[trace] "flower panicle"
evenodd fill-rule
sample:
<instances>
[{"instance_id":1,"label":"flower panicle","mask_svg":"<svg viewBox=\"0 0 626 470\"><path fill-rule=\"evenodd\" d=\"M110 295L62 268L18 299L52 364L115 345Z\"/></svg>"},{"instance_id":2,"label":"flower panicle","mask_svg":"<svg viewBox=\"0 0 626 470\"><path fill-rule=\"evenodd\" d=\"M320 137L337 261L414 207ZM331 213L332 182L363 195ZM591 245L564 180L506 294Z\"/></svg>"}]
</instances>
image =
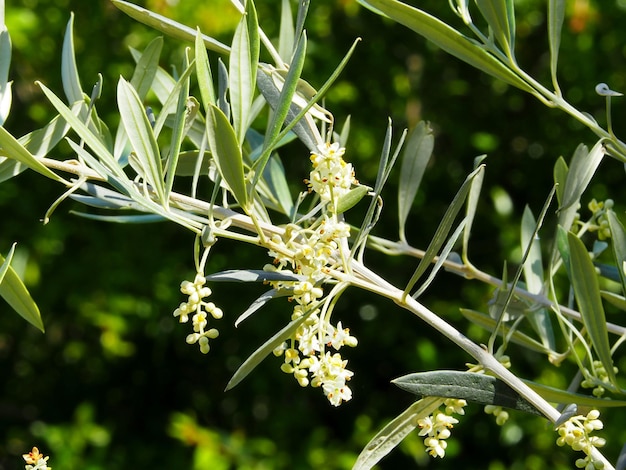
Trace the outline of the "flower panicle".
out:
<instances>
[{"instance_id":1,"label":"flower panicle","mask_svg":"<svg viewBox=\"0 0 626 470\"><path fill-rule=\"evenodd\" d=\"M577 468L582 468L586 470L598 470L604 467L603 462L596 460L592 457L592 452L594 448L603 447L606 443L605 439L597 436L591 436L591 432L603 429L603 423L599 418L600 414L599 411L594 409L585 415L576 415L571 417L566 421L557 426L556 429L559 436L556 442L558 446L569 445L574 451L581 451L585 454L584 458L580 458L576 460L575 464Z\"/></svg>"},{"instance_id":2,"label":"flower panicle","mask_svg":"<svg viewBox=\"0 0 626 470\"><path fill-rule=\"evenodd\" d=\"M460 422L451 414L464 415L465 413L464 408L467 404L466 400L462 399L446 399L444 402L444 411L436 410L432 415L418 419L417 426L420 428L419 435L424 437L424 444L426 448L426 452L433 457L443 458L448 444L446 440L451 436L451 430L456 423Z\"/></svg>"},{"instance_id":3,"label":"flower panicle","mask_svg":"<svg viewBox=\"0 0 626 470\"><path fill-rule=\"evenodd\" d=\"M187 302L182 302L172 315L178 318L181 323L187 323L191 315L192 321L193 333L187 335L186 340L187 344L194 344L198 343L203 354L207 354L210 351L209 340L219 337L219 331L215 328L208 328L210 316L214 319L220 319L223 315L223 311L212 302L208 302L204 300L212 294L211 288L205 286L206 280L204 273L197 273L193 282L185 280L181 284L180 289L182 293L188 296Z\"/></svg>"}]
</instances>

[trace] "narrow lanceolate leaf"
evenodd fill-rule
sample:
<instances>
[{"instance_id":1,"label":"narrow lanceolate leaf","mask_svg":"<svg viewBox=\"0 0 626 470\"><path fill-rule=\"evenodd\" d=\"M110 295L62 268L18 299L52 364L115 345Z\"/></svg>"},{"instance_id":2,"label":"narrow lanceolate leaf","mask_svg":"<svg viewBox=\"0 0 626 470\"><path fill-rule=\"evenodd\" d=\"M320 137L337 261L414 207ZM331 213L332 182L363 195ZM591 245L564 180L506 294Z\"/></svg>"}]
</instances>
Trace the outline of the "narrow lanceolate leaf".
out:
<instances>
[{"instance_id":1,"label":"narrow lanceolate leaf","mask_svg":"<svg viewBox=\"0 0 626 470\"><path fill-rule=\"evenodd\" d=\"M0 155L20 162L42 175L61 183L69 185L71 184L65 181L64 179L57 175L46 167L9 133L4 127L0 126Z\"/></svg>"},{"instance_id":2,"label":"narrow lanceolate leaf","mask_svg":"<svg viewBox=\"0 0 626 470\"><path fill-rule=\"evenodd\" d=\"M434 147L434 136L428 123L421 121L412 131L403 151L398 194L399 230L399 236L402 241L406 241L405 228L407 219Z\"/></svg>"},{"instance_id":3,"label":"narrow lanceolate leaf","mask_svg":"<svg viewBox=\"0 0 626 470\"><path fill-rule=\"evenodd\" d=\"M546 401L554 403L573 403L582 406L597 408L603 408L626 407L626 401L609 399L569 392L527 380L523 380L528 386L543 397Z\"/></svg>"},{"instance_id":4,"label":"narrow lanceolate leaf","mask_svg":"<svg viewBox=\"0 0 626 470\"><path fill-rule=\"evenodd\" d=\"M512 0L476 0L476 3L481 13L487 22L496 40L502 49L509 58L513 58L514 48L515 29L514 18L514 6Z\"/></svg>"},{"instance_id":5,"label":"narrow lanceolate leaf","mask_svg":"<svg viewBox=\"0 0 626 470\"><path fill-rule=\"evenodd\" d=\"M290 296L293 295L293 289L272 289L263 294L252 303L237 319L234 324L235 327L238 327L242 322L248 318L254 313L263 307L267 303L272 300L278 297Z\"/></svg>"},{"instance_id":6,"label":"narrow lanceolate leaf","mask_svg":"<svg viewBox=\"0 0 626 470\"><path fill-rule=\"evenodd\" d=\"M293 334L315 309L311 309L308 313L291 322L273 336L254 352L239 368L227 384L225 391L232 389L238 384L264 359L269 355L288 338Z\"/></svg>"},{"instance_id":7,"label":"narrow lanceolate leaf","mask_svg":"<svg viewBox=\"0 0 626 470\"><path fill-rule=\"evenodd\" d=\"M136 5L122 0L111 0L114 5L130 17L171 37L183 40L193 41L197 32L192 28L188 27L168 18ZM219 53L227 54L230 52L230 48L224 44L204 34L202 38L207 49L213 50Z\"/></svg>"},{"instance_id":8,"label":"narrow lanceolate leaf","mask_svg":"<svg viewBox=\"0 0 626 470\"><path fill-rule=\"evenodd\" d=\"M133 150L144 171L144 178L156 192L159 200L163 205L166 200L162 165L158 146L151 126L141 101L134 88L121 77L118 84L118 103L121 119Z\"/></svg>"},{"instance_id":9,"label":"narrow lanceolate leaf","mask_svg":"<svg viewBox=\"0 0 626 470\"><path fill-rule=\"evenodd\" d=\"M565 0L548 0L548 35L550 54L550 66L553 85L557 93L560 93L558 84L557 71L558 59L560 44L562 27L565 13Z\"/></svg>"},{"instance_id":10,"label":"narrow lanceolate leaf","mask_svg":"<svg viewBox=\"0 0 626 470\"><path fill-rule=\"evenodd\" d=\"M587 151L587 147L581 143L577 148L572 159L568 173L563 195L563 199L560 210L568 209L572 205L577 206L583 193L591 181L594 174L601 162L605 154L605 150L601 139L594 146L591 151Z\"/></svg>"},{"instance_id":11,"label":"narrow lanceolate leaf","mask_svg":"<svg viewBox=\"0 0 626 470\"><path fill-rule=\"evenodd\" d=\"M210 105L216 105L216 100L211 69L206 48L202 40L202 36L199 29L198 29L195 40L195 52L196 74L198 78L198 84L203 105L206 111L208 110Z\"/></svg>"},{"instance_id":12,"label":"narrow lanceolate leaf","mask_svg":"<svg viewBox=\"0 0 626 470\"><path fill-rule=\"evenodd\" d=\"M439 370L427 372L410 374L391 381L402 389L419 396L435 396L445 398L465 399L466 401L485 405L493 405L505 407L539 415L542 415L534 406L523 398L503 381L494 377L482 374L468 372Z\"/></svg>"},{"instance_id":13,"label":"narrow lanceolate leaf","mask_svg":"<svg viewBox=\"0 0 626 470\"><path fill-rule=\"evenodd\" d=\"M154 81L159 65L159 60L163 45L163 37L157 37L150 42L141 55L134 70L130 83L136 91L140 99L144 100Z\"/></svg>"},{"instance_id":14,"label":"narrow lanceolate leaf","mask_svg":"<svg viewBox=\"0 0 626 470\"><path fill-rule=\"evenodd\" d=\"M480 70L511 85L535 95L535 91L530 86L507 67L470 39L440 20L425 12L395 0L359 0L359 3L372 7L382 13L426 38L450 54Z\"/></svg>"},{"instance_id":15,"label":"narrow lanceolate leaf","mask_svg":"<svg viewBox=\"0 0 626 470\"><path fill-rule=\"evenodd\" d=\"M178 160L185 131L185 126L188 114L187 102L188 102L190 83L188 75L180 78L181 84L178 96L174 121L172 125L172 136L170 142L170 147L167 159L165 194L165 200L168 201L170 193L173 187ZM193 70L189 65L187 58L185 58L183 66L185 70Z\"/></svg>"},{"instance_id":16,"label":"narrow lanceolate leaf","mask_svg":"<svg viewBox=\"0 0 626 470\"><path fill-rule=\"evenodd\" d=\"M246 13L242 18L238 25L234 35L231 50L229 66L229 84L233 125L238 142L243 143L248 126L248 122L255 88L255 84L252 80L256 80L256 64L252 64L252 49Z\"/></svg>"},{"instance_id":17,"label":"narrow lanceolate leaf","mask_svg":"<svg viewBox=\"0 0 626 470\"><path fill-rule=\"evenodd\" d=\"M596 272L587 250L581 240L570 232L567 237L570 253L570 279L582 318L585 327L591 340L594 350L606 371L612 384L616 384L616 378L614 373L605 315L602 303L599 285Z\"/></svg>"},{"instance_id":18,"label":"narrow lanceolate leaf","mask_svg":"<svg viewBox=\"0 0 626 470\"><path fill-rule=\"evenodd\" d=\"M462 257L465 262L469 262L469 240L474 219L476 212L480 194L482 187L482 183L484 179L484 166L479 166L478 169L480 171L473 180L472 183L467 200L466 217L466 228L463 234Z\"/></svg>"},{"instance_id":19,"label":"narrow lanceolate leaf","mask_svg":"<svg viewBox=\"0 0 626 470\"><path fill-rule=\"evenodd\" d=\"M404 290L407 295L419 279L425 272L448 238L448 235L460 210L464 205L472 184L473 179L482 172L482 166L469 175L464 182L446 211L424 255Z\"/></svg>"},{"instance_id":20,"label":"narrow lanceolate leaf","mask_svg":"<svg viewBox=\"0 0 626 470\"><path fill-rule=\"evenodd\" d=\"M73 38L73 27L74 15L72 12L66 28L62 51L62 80L64 91L69 103L71 104L77 101L82 101L84 97L75 59L74 43Z\"/></svg>"},{"instance_id":21,"label":"narrow lanceolate leaf","mask_svg":"<svg viewBox=\"0 0 626 470\"><path fill-rule=\"evenodd\" d=\"M295 39L295 32L291 8L289 0L282 0L281 5L281 15L279 39L279 43L278 50L279 54L285 63L288 62L294 49Z\"/></svg>"},{"instance_id":22,"label":"narrow lanceolate leaf","mask_svg":"<svg viewBox=\"0 0 626 470\"><path fill-rule=\"evenodd\" d=\"M443 404L444 400L438 397L428 397L415 402L378 432L363 449L351 470L369 470L391 451L408 435L417 427L419 419L427 417Z\"/></svg>"},{"instance_id":23,"label":"narrow lanceolate leaf","mask_svg":"<svg viewBox=\"0 0 626 470\"><path fill-rule=\"evenodd\" d=\"M622 286L622 292L626 293L626 273L624 272L626 268L626 232L622 224L617 217L614 211L608 209L607 216L611 233L611 243L617 270L618 271Z\"/></svg>"},{"instance_id":24,"label":"narrow lanceolate leaf","mask_svg":"<svg viewBox=\"0 0 626 470\"><path fill-rule=\"evenodd\" d=\"M8 76L11 58L11 42L9 33L4 27L0 32L0 125L3 125L9 114L12 101L12 91L11 82L8 81Z\"/></svg>"},{"instance_id":25,"label":"narrow lanceolate leaf","mask_svg":"<svg viewBox=\"0 0 626 470\"><path fill-rule=\"evenodd\" d=\"M0 254L0 295L9 305L15 311L26 320L41 331L45 331L39 310L22 281L10 265L15 248L14 244L6 259Z\"/></svg>"},{"instance_id":26,"label":"narrow lanceolate leaf","mask_svg":"<svg viewBox=\"0 0 626 470\"><path fill-rule=\"evenodd\" d=\"M216 282L265 282L272 281L295 282L299 282L305 280L305 277L297 275L290 271L275 271L253 270L226 270L206 276L207 281Z\"/></svg>"},{"instance_id":27,"label":"narrow lanceolate leaf","mask_svg":"<svg viewBox=\"0 0 626 470\"><path fill-rule=\"evenodd\" d=\"M221 110L214 105L209 105L206 118L207 134L211 152L221 176L228 186L232 194L241 207L246 209L248 205L248 201L244 173L242 152L233 128L227 118Z\"/></svg>"}]
</instances>

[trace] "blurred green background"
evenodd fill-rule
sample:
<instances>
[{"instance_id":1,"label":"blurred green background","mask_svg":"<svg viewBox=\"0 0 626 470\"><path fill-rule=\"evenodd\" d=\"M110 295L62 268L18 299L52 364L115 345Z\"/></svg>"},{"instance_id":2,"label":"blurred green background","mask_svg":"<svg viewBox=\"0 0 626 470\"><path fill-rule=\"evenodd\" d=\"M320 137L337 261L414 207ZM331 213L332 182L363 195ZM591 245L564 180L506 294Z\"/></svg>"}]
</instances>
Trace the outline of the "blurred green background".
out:
<instances>
[{"instance_id":1,"label":"blurred green background","mask_svg":"<svg viewBox=\"0 0 626 470\"><path fill-rule=\"evenodd\" d=\"M415 318L374 296L353 290L342 298L335 315L359 338L359 347L344 352L352 371L354 399L337 409L316 389L301 389L293 379L279 371L280 360L269 358L237 388L224 394L225 384L241 362L289 319L289 305L276 301L234 330L233 321L262 291L262 287L218 284L212 297L226 311L208 356L185 343L186 330L171 315L181 301L180 282L193 276L192 235L173 225L107 225L70 215L79 205L65 201L45 227L39 220L64 189L29 172L0 185L0 252L6 254L14 241L19 241L18 266L42 312L47 334L41 334L0 303L0 469L23 468L21 455L37 444L55 469L191 468L196 469L347 469L373 434L414 399L390 384L389 379L411 372L440 368L462 369L470 359ZM351 133L346 159L354 163L360 181L373 185L388 117L393 119L396 136L422 119L430 121L437 135L435 154L420 190L409 225L409 240L424 249L476 156L488 153L486 181L473 234L472 259L479 268L498 276L504 260L519 261L519 219L526 202L537 214L552 186L552 165L561 154L568 159L580 141L593 146L593 135L571 119L447 56L409 31L346 0L312 2L307 24L310 56L303 76L314 86L321 86L357 36L364 38L347 68L325 102L340 123L351 114ZM54 113L33 81L40 80L60 94L60 49L70 12L74 12L77 59L84 89L89 90L102 72L105 85L98 112L113 127L116 123L115 84L120 74L130 79L134 66L127 48L143 49L157 33L129 19L106 0L12 0L6 5L6 20L13 42L14 103L6 128L18 136L44 124ZM556 437L540 419L517 414L501 429L477 406L471 406L453 433L445 460L427 458L418 435L409 436L378 468L571 469L577 454L554 446ZM561 54L561 87L571 103L604 121L604 102L593 91L599 81L625 92L626 1L571 0L568 4ZM151 0L137 3L229 43L238 18L228 0ZM459 306L485 310L490 293L487 287L443 273L423 298L424 303L479 342L488 338L461 319ZM519 63L545 83L549 83L545 1L521 0L515 2L518 11ZM264 252L222 241L214 248L207 271L235 268L259 268L267 259ZM514 371L556 386L566 387L574 366L549 367L542 358L514 349ZM607 159L587 196L615 199L617 213L624 212L624 171L620 164ZM371 253L366 261L397 286L407 281L417 261ZM396 238L396 186L399 175L393 174L386 194L385 211L375 234ZM611 430L606 454L614 461L626 437L621 409L605 416L605 427ZM306 176L307 152L296 144L281 155L296 184ZM278 33L279 0L257 1L260 22L271 38ZM455 23L446 1L419 1L420 7ZM184 43L167 38L163 66L178 62ZM625 121L626 102L614 99L613 121L618 137ZM619 369L626 370L626 360L618 357Z\"/></svg>"}]
</instances>

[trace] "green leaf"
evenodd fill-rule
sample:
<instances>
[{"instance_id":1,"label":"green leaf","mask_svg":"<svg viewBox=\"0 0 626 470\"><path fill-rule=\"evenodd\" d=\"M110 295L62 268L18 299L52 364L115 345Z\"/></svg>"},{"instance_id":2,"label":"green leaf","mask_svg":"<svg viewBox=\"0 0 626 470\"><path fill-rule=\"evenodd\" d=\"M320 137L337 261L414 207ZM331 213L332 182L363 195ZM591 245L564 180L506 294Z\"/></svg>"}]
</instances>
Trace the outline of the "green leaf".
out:
<instances>
[{"instance_id":1,"label":"green leaf","mask_svg":"<svg viewBox=\"0 0 626 470\"><path fill-rule=\"evenodd\" d=\"M281 0L281 15L279 39L279 43L278 50L279 54L285 63L288 62L294 49L295 39L295 30L293 22L292 12L289 0Z\"/></svg>"},{"instance_id":2,"label":"green leaf","mask_svg":"<svg viewBox=\"0 0 626 470\"><path fill-rule=\"evenodd\" d=\"M46 177L65 184L69 185L71 184L50 170L44 165L10 134L4 127L0 126L0 155L20 162L24 164L30 168Z\"/></svg>"},{"instance_id":3,"label":"green leaf","mask_svg":"<svg viewBox=\"0 0 626 470\"><path fill-rule=\"evenodd\" d=\"M244 173L242 153L234 130L227 118L221 110L213 104L208 106L206 119L207 133L210 149L221 176L227 184L233 196L242 208L247 209L248 205L248 200Z\"/></svg>"},{"instance_id":4,"label":"green leaf","mask_svg":"<svg viewBox=\"0 0 626 470\"><path fill-rule=\"evenodd\" d=\"M411 132L402 154L402 162L400 172L400 179L398 193L399 231L400 240L406 241L405 227L407 219L425 171L427 165L431 157L434 146L434 136L432 130L427 122L421 121Z\"/></svg>"},{"instance_id":5,"label":"green leaf","mask_svg":"<svg viewBox=\"0 0 626 470\"><path fill-rule=\"evenodd\" d=\"M202 41L202 37L199 29L198 29L195 40L195 48L196 74L198 78L198 86L200 91L202 102L206 111L208 111L209 107L216 104L215 94L211 69L205 45Z\"/></svg>"},{"instance_id":6,"label":"green leaf","mask_svg":"<svg viewBox=\"0 0 626 470\"><path fill-rule=\"evenodd\" d=\"M62 76L62 80L64 91L69 103L72 104L78 101L83 101L84 97L75 59L74 43L73 38L73 27L74 15L72 12L66 28L62 51L62 62L61 66Z\"/></svg>"},{"instance_id":7,"label":"green leaf","mask_svg":"<svg viewBox=\"0 0 626 470\"><path fill-rule=\"evenodd\" d=\"M165 189L165 200L168 201L173 187L180 152L185 132L185 125L187 120L188 110L188 101L190 85L189 75L181 78L181 84L177 102L176 111L172 128L172 133L167 161ZM187 58L185 57L183 68L190 71L194 68L189 66Z\"/></svg>"},{"instance_id":8,"label":"green leaf","mask_svg":"<svg viewBox=\"0 0 626 470\"><path fill-rule=\"evenodd\" d=\"M254 166L258 176L267 163L270 155L270 145L275 142L292 106L292 101L296 92L301 73L303 68L306 55L306 34L303 33L297 45L290 67L283 84L277 103L270 103L274 111L269 124L263 147L265 151ZM262 73L266 73L266 69L262 69Z\"/></svg>"},{"instance_id":9,"label":"green leaf","mask_svg":"<svg viewBox=\"0 0 626 470\"><path fill-rule=\"evenodd\" d=\"M372 189L366 186L360 185L352 189L347 193L340 197L337 203L336 212L338 214L344 213L356 205L356 204Z\"/></svg>"},{"instance_id":10,"label":"green leaf","mask_svg":"<svg viewBox=\"0 0 626 470\"><path fill-rule=\"evenodd\" d=\"M514 6L512 0L475 0L478 8L490 27L497 41L507 56L512 59L514 54L515 25L514 20Z\"/></svg>"},{"instance_id":11,"label":"green leaf","mask_svg":"<svg viewBox=\"0 0 626 470\"><path fill-rule=\"evenodd\" d=\"M570 279L582 318L585 327L598 357L606 371L611 383L616 385L616 378L614 373L605 315L601 299L600 290L596 272L587 250L581 240L575 235L570 232L567 236L571 256L570 263Z\"/></svg>"},{"instance_id":12,"label":"green leaf","mask_svg":"<svg viewBox=\"0 0 626 470\"><path fill-rule=\"evenodd\" d=\"M199 151L195 150L190 151L185 151L180 153L176 169L176 176L185 176L189 177L194 175L198 167ZM203 152L202 162L199 166L201 175L208 175L209 171L209 165L211 156L209 152Z\"/></svg>"},{"instance_id":13,"label":"green leaf","mask_svg":"<svg viewBox=\"0 0 626 470\"><path fill-rule=\"evenodd\" d=\"M256 54L258 58L258 42L255 46L251 42L250 32L248 28L248 17L250 13L246 12L239 23L234 34L229 63L229 85L233 126L238 142L243 143L245 138L245 134L249 124L250 111L252 103L256 80L256 70L259 62L253 62L254 53L253 48L257 48ZM252 5L252 1L248 1L247 5Z\"/></svg>"},{"instance_id":14,"label":"green leaf","mask_svg":"<svg viewBox=\"0 0 626 470\"><path fill-rule=\"evenodd\" d=\"M159 200L163 206L166 201L165 188L163 178L163 172L159 149L151 126L141 101L135 90L127 81L120 77L117 94L121 120L129 139L132 148L144 172L144 177L156 192Z\"/></svg>"},{"instance_id":15,"label":"green leaf","mask_svg":"<svg viewBox=\"0 0 626 470\"><path fill-rule=\"evenodd\" d=\"M427 248L425 253L404 290L405 294L408 294L419 279L424 273L446 241L457 215L464 204L471 187L473 180L482 173L484 167L480 167L471 173L467 177L463 184L448 207L432 239Z\"/></svg>"},{"instance_id":16,"label":"green leaf","mask_svg":"<svg viewBox=\"0 0 626 470\"><path fill-rule=\"evenodd\" d=\"M111 0L114 5L130 17L167 35L174 38L193 42L196 32L193 28L188 27L168 18L136 5L122 0ZM222 43L206 35L201 35L206 48L224 54L230 53L230 48Z\"/></svg>"},{"instance_id":17,"label":"green leaf","mask_svg":"<svg viewBox=\"0 0 626 470\"><path fill-rule=\"evenodd\" d=\"M533 405L524 399L506 383L499 379L488 375L468 372L439 370L426 372L409 374L391 381L402 389L419 396L433 396L447 398L465 399L466 401L485 405L501 406L534 414L542 415Z\"/></svg>"},{"instance_id":18,"label":"green leaf","mask_svg":"<svg viewBox=\"0 0 626 470\"><path fill-rule=\"evenodd\" d=\"M57 110L62 117L69 123L72 128L79 136L96 154L102 161L113 175L117 177L120 181L125 181L130 188L131 184L123 170L108 149L99 136L95 134L50 90L40 82L35 82L41 88L48 99ZM106 173L100 176L107 178Z\"/></svg>"},{"instance_id":19,"label":"green leaf","mask_svg":"<svg viewBox=\"0 0 626 470\"><path fill-rule=\"evenodd\" d=\"M9 33L4 26L0 32L0 125L3 125L9 114L12 102L12 91L11 82L8 81L8 77L11 59L11 42Z\"/></svg>"},{"instance_id":20,"label":"green leaf","mask_svg":"<svg viewBox=\"0 0 626 470\"><path fill-rule=\"evenodd\" d=\"M425 418L431 414L443 404L444 400L438 397L428 397L415 402L378 432L369 442L361 452L351 470L369 470L385 456L390 452L408 435L417 427L419 419Z\"/></svg>"},{"instance_id":21,"label":"green leaf","mask_svg":"<svg viewBox=\"0 0 626 470\"><path fill-rule=\"evenodd\" d=\"M293 289L271 289L263 294L252 303L237 319L234 324L236 328L244 321L270 301L278 297L290 296L293 295Z\"/></svg>"},{"instance_id":22,"label":"green leaf","mask_svg":"<svg viewBox=\"0 0 626 470\"><path fill-rule=\"evenodd\" d=\"M151 88L157 72L161 52L163 45L163 37L157 37L150 42L141 55L134 70L130 83L136 91L139 98L143 101Z\"/></svg>"},{"instance_id":23,"label":"green leaf","mask_svg":"<svg viewBox=\"0 0 626 470\"><path fill-rule=\"evenodd\" d=\"M41 331L45 332L39 309L21 280L10 264L15 250L15 243L11 249L6 259L0 254L0 295L9 305L15 311L26 320Z\"/></svg>"},{"instance_id":24,"label":"green leaf","mask_svg":"<svg viewBox=\"0 0 626 470\"><path fill-rule=\"evenodd\" d=\"M548 0L548 35L550 54L550 66L552 81L556 92L560 94L558 83L557 70L562 27L565 14L565 0Z\"/></svg>"},{"instance_id":25,"label":"green leaf","mask_svg":"<svg viewBox=\"0 0 626 470\"><path fill-rule=\"evenodd\" d=\"M583 193L591 181L594 174L605 154L605 150L601 139L596 143L589 153L586 146L582 144L578 146L572 158L565 185L563 196L563 201L559 210L562 211L572 206L577 206Z\"/></svg>"},{"instance_id":26,"label":"green leaf","mask_svg":"<svg viewBox=\"0 0 626 470\"><path fill-rule=\"evenodd\" d=\"M469 263L469 240L474 219L484 178L484 166L481 165L476 169L480 171L473 180L469 193L467 201L466 216L466 228L463 235L462 252L462 258L465 263ZM481 156L474 160L477 162L482 161Z\"/></svg>"},{"instance_id":27,"label":"green leaf","mask_svg":"<svg viewBox=\"0 0 626 470\"><path fill-rule=\"evenodd\" d=\"M246 359L242 365L237 370L226 386L225 391L232 389L242 381L248 374L289 337L293 334L315 309L311 309L301 317L291 322L274 335Z\"/></svg>"},{"instance_id":28,"label":"green leaf","mask_svg":"<svg viewBox=\"0 0 626 470\"><path fill-rule=\"evenodd\" d=\"M511 85L535 95L533 88L496 58L488 53L484 48L433 16L425 12L395 0L357 0L363 5L373 7L397 22L409 28L432 42L450 54L480 70Z\"/></svg>"},{"instance_id":29,"label":"green leaf","mask_svg":"<svg viewBox=\"0 0 626 470\"><path fill-rule=\"evenodd\" d=\"M616 264L616 266L621 282L622 288L622 292L626 294L626 274L624 271L626 268L626 232L622 224L617 217L614 211L609 209L607 212L607 217L611 234L611 244Z\"/></svg>"}]
</instances>

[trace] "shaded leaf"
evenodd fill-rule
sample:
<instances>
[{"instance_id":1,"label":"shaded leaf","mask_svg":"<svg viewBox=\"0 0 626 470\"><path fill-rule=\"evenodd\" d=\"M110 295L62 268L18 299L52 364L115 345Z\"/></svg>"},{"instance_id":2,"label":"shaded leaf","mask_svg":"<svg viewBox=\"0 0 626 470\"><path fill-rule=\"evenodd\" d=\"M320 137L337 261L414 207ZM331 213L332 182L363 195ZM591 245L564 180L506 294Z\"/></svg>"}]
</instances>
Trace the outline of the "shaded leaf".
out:
<instances>
[{"instance_id":1,"label":"shaded leaf","mask_svg":"<svg viewBox=\"0 0 626 470\"><path fill-rule=\"evenodd\" d=\"M64 179L57 175L46 167L9 133L4 127L0 126L0 155L13 159L22 163L30 168L46 177L62 183L69 185Z\"/></svg>"},{"instance_id":2,"label":"shaded leaf","mask_svg":"<svg viewBox=\"0 0 626 470\"><path fill-rule=\"evenodd\" d=\"M235 327L238 327L242 322L248 318L254 313L263 307L267 303L274 298L288 296L293 295L293 291L288 289L271 289L263 294L252 303L237 319L234 324Z\"/></svg>"},{"instance_id":3,"label":"shaded leaf","mask_svg":"<svg viewBox=\"0 0 626 470\"><path fill-rule=\"evenodd\" d=\"M427 122L421 121L411 132L403 150L398 193L399 235L402 241L406 240L405 230L406 222L426 168L431 157L434 146L434 136L432 130Z\"/></svg>"},{"instance_id":4,"label":"shaded leaf","mask_svg":"<svg viewBox=\"0 0 626 470\"><path fill-rule=\"evenodd\" d=\"M605 150L601 140L594 145L591 151L587 151L587 147L581 143L577 148L571 161L563 194L563 201L560 208L561 211L567 209L571 206L577 206L583 193L589 184L596 170L605 154Z\"/></svg>"},{"instance_id":5,"label":"shaded leaf","mask_svg":"<svg viewBox=\"0 0 626 470\"><path fill-rule=\"evenodd\" d=\"M565 14L565 0L548 0L548 35L550 54L550 67L553 85L556 91L560 94L558 85L557 72L558 59L560 44L562 27Z\"/></svg>"},{"instance_id":6,"label":"shaded leaf","mask_svg":"<svg viewBox=\"0 0 626 470\"><path fill-rule=\"evenodd\" d=\"M237 385L264 359L269 355L288 338L293 334L315 309L311 309L301 317L291 322L273 336L252 354L248 358L237 370L226 386L225 391L232 389Z\"/></svg>"},{"instance_id":7,"label":"shaded leaf","mask_svg":"<svg viewBox=\"0 0 626 470\"><path fill-rule=\"evenodd\" d=\"M515 27L514 18L514 6L512 0L476 0L476 3L481 13L487 22L500 46L507 56L512 58L514 50Z\"/></svg>"},{"instance_id":8,"label":"shaded leaf","mask_svg":"<svg viewBox=\"0 0 626 470\"><path fill-rule=\"evenodd\" d=\"M275 271L253 270L227 270L205 276L207 281L218 282L258 282L275 281L298 282L306 280L306 277L295 274L289 271Z\"/></svg>"},{"instance_id":9,"label":"shaded leaf","mask_svg":"<svg viewBox=\"0 0 626 470\"><path fill-rule=\"evenodd\" d=\"M488 53L484 48L438 19L425 12L395 0L357 0L363 5L370 6L386 15L395 21L409 28L432 42L448 53L484 72L507 83L534 95L536 93L530 86L496 58Z\"/></svg>"},{"instance_id":10,"label":"shaded leaf","mask_svg":"<svg viewBox=\"0 0 626 470\"><path fill-rule=\"evenodd\" d=\"M445 398L456 398L483 405L492 405L510 408L538 415L542 415L534 406L523 398L503 381L494 377L482 374L468 372L439 370L426 372L409 374L391 381L402 389L419 396L435 396Z\"/></svg>"}]
</instances>

